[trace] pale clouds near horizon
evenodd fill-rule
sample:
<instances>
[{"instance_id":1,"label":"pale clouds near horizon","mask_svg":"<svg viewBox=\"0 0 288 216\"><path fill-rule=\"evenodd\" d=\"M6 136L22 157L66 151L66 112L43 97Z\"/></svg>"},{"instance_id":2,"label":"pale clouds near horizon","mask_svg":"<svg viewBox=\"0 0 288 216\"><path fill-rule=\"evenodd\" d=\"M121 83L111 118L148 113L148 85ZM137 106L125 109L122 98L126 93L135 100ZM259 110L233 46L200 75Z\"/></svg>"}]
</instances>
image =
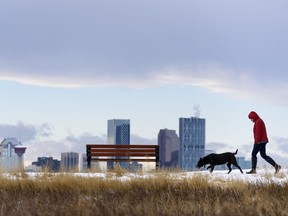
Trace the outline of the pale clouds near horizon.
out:
<instances>
[{"instance_id":1,"label":"pale clouds near horizon","mask_svg":"<svg viewBox=\"0 0 288 216\"><path fill-rule=\"evenodd\" d=\"M288 97L287 76L287 63L286 58L288 47L287 41L288 29L286 10L288 3L281 1L274 2L266 1L243 1L239 2L223 1L136 1L81 1L39 1L31 0L23 2L2 1L0 11L0 26L2 30L0 37L0 80L14 81L31 85L74 88L82 87L122 86L136 88L147 88L164 84L191 85L241 98L255 99L287 106L288 102L281 99Z\"/></svg>"}]
</instances>

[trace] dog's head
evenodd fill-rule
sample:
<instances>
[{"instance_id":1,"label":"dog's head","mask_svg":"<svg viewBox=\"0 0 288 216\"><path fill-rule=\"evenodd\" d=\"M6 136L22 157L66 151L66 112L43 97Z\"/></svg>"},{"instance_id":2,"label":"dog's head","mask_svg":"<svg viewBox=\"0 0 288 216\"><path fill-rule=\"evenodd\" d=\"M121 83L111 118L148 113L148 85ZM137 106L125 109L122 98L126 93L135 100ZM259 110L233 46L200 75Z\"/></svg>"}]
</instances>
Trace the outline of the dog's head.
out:
<instances>
[{"instance_id":1,"label":"dog's head","mask_svg":"<svg viewBox=\"0 0 288 216\"><path fill-rule=\"evenodd\" d=\"M199 168L205 167L206 163L204 159L202 158L200 158L196 166L196 168L201 169Z\"/></svg>"}]
</instances>

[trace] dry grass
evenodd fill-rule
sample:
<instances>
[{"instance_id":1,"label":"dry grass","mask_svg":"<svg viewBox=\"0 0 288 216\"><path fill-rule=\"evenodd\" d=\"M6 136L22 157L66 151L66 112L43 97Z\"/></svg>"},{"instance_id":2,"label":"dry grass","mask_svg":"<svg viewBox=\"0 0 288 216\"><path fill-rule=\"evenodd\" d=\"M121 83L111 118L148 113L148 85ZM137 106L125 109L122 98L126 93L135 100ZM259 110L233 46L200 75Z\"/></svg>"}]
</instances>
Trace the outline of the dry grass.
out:
<instances>
[{"instance_id":1,"label":"dry grass","mask_svg":"<svg viewBox=\"0 0 288 216\"><path fill-rule=\"evenodd\" d=\"M288 215L288 184L281 185L275 184L264 184L260 183L254 184L245 183L240 181L223 182L223 186L209 182L207 177L199 175L196 175L188 179L180 179L168 177L172 173L169 171L156 173L157 178L140 179L136 179L129 181L122 181L112 178L108 179L81 177L66 174L54 175L50 173L46 173L33 179L29 179L25 174L15 174L16 179L0 178L0 215L47 215L51 216L56 215L97 215L101 216L120 215L150 216L199 215L243 215L247 216L252 215ZM123 171L116 170L114 177L123 175Z\"/></svg>"}]
</instances>

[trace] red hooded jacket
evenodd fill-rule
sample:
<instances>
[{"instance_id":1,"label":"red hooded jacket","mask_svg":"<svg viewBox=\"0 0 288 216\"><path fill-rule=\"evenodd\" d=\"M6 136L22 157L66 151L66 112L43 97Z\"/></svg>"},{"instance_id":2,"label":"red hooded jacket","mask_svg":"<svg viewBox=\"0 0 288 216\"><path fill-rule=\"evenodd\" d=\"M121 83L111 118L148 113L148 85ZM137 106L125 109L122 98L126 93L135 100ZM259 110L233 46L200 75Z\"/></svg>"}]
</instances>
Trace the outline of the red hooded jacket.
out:
<instances>
[{"instance_id":1,"label":"red hooded jacket","mask_svg":"<svg viewBox=\"0 0 288 216\"><path fill-rule=\"evenodd\" d=\"M265 125L264 121L260 118L256 112L253 111L249 113L248 118L253 120L254 124L253 130L254 136L254 144L264 143L268 143L268 139Z\"/></svg>"}]
</instances>

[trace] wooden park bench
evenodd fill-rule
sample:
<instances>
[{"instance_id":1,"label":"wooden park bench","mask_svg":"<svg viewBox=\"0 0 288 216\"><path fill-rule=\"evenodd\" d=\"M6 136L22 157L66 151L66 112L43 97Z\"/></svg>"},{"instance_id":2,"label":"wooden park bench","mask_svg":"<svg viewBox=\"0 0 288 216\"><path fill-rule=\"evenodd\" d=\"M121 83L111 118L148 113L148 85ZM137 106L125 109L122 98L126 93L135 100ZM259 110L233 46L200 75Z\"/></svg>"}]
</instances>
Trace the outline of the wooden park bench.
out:
<instances>
[{"instance_id":1,"label":"wooden park bench","mask_svg":"<svg viewBox=\"0 0 288 216\"><path fill-rule=\"evenodd\" d=\"M121 144L87 144L86 147L87 164L87 168L90 169L91 167L91 162L96 161L101 162L106 161L121 162L156 162L156 169L159 168L159 145L151 145Z\"/></svg>"}]
</instances>

